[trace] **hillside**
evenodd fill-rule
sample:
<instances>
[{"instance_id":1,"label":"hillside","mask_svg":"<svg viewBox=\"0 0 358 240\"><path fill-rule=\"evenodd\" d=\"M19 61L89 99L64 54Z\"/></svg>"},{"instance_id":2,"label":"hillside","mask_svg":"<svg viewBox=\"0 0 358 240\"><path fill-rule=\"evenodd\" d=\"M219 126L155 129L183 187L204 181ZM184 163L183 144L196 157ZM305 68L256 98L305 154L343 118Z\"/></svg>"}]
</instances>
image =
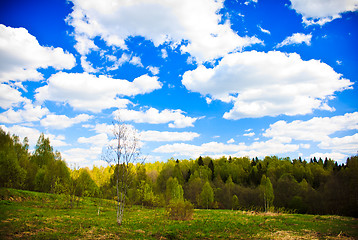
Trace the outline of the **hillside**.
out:
<instances>
[{"instance_id":1,"label":"hillside","mask_svg":"<svg viewBox=\"0 0 358 240\"><path fill-rule=\"evenodd\" d=\"M93 198L82 198L74 199L72 208L69 196L2 188L0 188L0 239L7 239L251 239L358 239L358 219L348 217L275 213L261 213L250 211L212 210L195 210L193 220L187 221L180 221L168 220L165 214L165 208L145 208L134 205L126 208L124 224L120 227L116 224L115 217L114 203L108 200Z\"/></svg>"}]
</instances>

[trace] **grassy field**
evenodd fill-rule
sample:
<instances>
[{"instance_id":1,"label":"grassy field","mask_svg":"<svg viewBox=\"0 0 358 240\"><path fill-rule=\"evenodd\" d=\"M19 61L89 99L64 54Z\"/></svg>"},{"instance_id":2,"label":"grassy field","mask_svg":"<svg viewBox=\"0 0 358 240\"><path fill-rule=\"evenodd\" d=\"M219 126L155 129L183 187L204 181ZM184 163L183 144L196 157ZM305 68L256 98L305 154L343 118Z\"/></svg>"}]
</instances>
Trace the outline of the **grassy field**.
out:
<instances>
[{"instance_id":1,"label":"grassy field","mask_svg":"<svg viewBox=\"0 0 358 240\"><path fill-rule=\"evenodd\" d=\"M0 189L0 239L358 239L358 219L346 217L290 214L262 213L225 210L195 210L193 220L187 221L180 221L168 220L165 214L165 209L160 208L152 209L143 208L139 206L131 206L126 209L124 224L120 227L115 223L116 215L113 202L89 198L84 198L75 203L72 209L68 208L69 202L66 196L9 189ZM100 205L100 215L97 214Z\"/></svg>"}]
</instances>

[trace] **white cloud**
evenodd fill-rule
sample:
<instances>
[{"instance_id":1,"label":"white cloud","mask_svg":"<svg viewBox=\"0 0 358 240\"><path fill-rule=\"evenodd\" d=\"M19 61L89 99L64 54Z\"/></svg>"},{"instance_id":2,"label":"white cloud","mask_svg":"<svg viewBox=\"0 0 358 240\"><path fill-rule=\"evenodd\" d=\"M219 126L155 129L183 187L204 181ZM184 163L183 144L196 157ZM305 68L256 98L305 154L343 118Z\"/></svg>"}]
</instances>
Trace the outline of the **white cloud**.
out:
<instances>
[{"instance_id":1,"label":"white cloud","mask_svg":"<svg viewBox=\"0 0 358 240\"><path fill-rule=\"evenodd\" d=\"M15 28L7 27L1 24L0 25L0 82L17 81L25 81L30 80L35 81L43 79L43 77L41 73L36 70L39 68L44 68L53 67L58 70L65 69L72 69L75 65L76 61L73 55L64 51L60 48L46 47L40 46L36 38L30 34L29 34L27 30L23 28Z\"/></svg>"},{"instance_id":2,"label":"white cloud","mask_svg":"<svg viewBox=\"0 0 358 240\"><path fill-rule=\"evenodd\" d=\"M138 136L140 141L151 142L162 142L183 141L191 141L195 138L199 137L200 134L193 132L179 132L159 131L149 130L147 131L143 131L139 132ZM93 142L94 145L97 142L103 142L96 138L101 138L105 139L104 135L108 136L112 136L113 132L113 125L109 125L104 123L100 124L92 125L85 125L84 127L94 130L98 135L89 138L85 138L81 137L78 142L84 143L88 143ZM135 128L131 125L126 124L133 129ZM119 113L113 113L116 115Z\"/></svg>"},{"instance_id":3,"label":"white cloud","mask_svg":"<svg viewBox=\"0 0 358 240\"><path fill-rule=\"evenodd\" d=\"M0 84L0 107L4 109L7 109L13 106L16 106L20 104L18 103L24 102L26 99L22 97L20 92L16 89L15 89L10 86L6 84Z\"/></svg>"},{"instance_id":4,"label":"white cloud","mask_svg":"<svg viewBox=\"0 0 358 240\"><path fill-rule=\"evenodd\" d=\"M82 137L78 138L78 141L79 143L90 144L94 146L98 146L102 147L108 144L109 142L108 137L106 133L101 133L87 138L86 137Z\"/></svg>"},{"instance_id":5,"label":"white cloud","mask_svg":"<svg viewBox=\"0 0 358 240\"><path fill-rule=\"evenodd\" d=\"M47 115L46 118L42 119L40 122L42 126L57 129L64 129L72 126L75 124L82 123L80 122L85 122L92 118L93 117L86 114L80 114L73 118L70 118L65 115L58 115L50 114L52 115Z\"/></svg>"},{"instance_id":6,"label":"white cloud","mask_svg":"<svg viewBox=\"0 0 358 240\"><path fill-rule=\"evenodd\" d=\"M18 109L16 110L12 109L12 108L0 114L0 122L5 123L12 123L10 124L25 122L29 122L38 121L44 116L49 113L49 111L45 106L43 109L43 107L39 105L35 106L28 100L26 100L26 102L22 109Z\"/></svg>"},{"instance_id":7,"label":"white cloud","mask_svg":"<svg viewBox=\"0 0 358 240\"><path fill-rule=\"evenodd\" d=\"M91 163L96 160L100 159L100 156L102 152L102 148L93 146L89 148L74 148L67 150L61 152L62 155L66 162L70 164L77 164L81 166L81 168L84 164L88 164L89 166L93 166L89 163Z\"/></svg>"},{"instance_id":8,"label":"white cloud","mask_svg":"<svg viewBox=\"0 0 358 240\"><path fill-rule=\"evenodd\" d=\"M98 46L96 45L95 44L93 40L89 39L86 35L82 34L75 34L75 38L76 42L75 46L74 46L77 51L82 55L86 55L90 53L90 51L95 50L95 51L99 50Z\"/></svg>"},{"instance_id":9,"label":"white cloud","mask_svg":"<svg viewBox=\"0 0 358 240\"><path fill-rule=\"evenodd\" d=\"M244 3L245 5L254 4L258 2L258 0L257 0L248 0Z\"/></svg>"},{"instance_id":10,"label":"white cloud","mask_svg":"<svg viewBox=\"0 0 358 240\"><path fill-rule=\"evenodd\" d=\"M229 144L234 143L236 141L232 138L226 142Z\"/></svg>"},{"instance_id":11,"label":"white cloud","mask_svg":"<svg viewBox=\"0 0 358 240\"><path fill-rule=\"evenodd\" d=\"M217 99L228 103L233 102L234 106L230 111L224 114L224 118L229 119L251 118L267 116L276 116L283 114L291 116L312 113L314 109L326 110L333 111L334 109L328 106L327 101L333 98L335 92L351 88L352 83L347 79L343 78L341 74L336 73L330 66L317 60L303 61L297 53L286 54L278 51L272 51L267 53L263 52L250 51L250 52L235 53L227 55L213 68L207 68L202 65L198 66L195 70L188 71L183 75L182 82L185 87L191 91L198 92L205 96L209 95L213 99Z\"/></svg>"},{"instance_id":12,"label":"white cloud","mask_svg":"<svg viewBox=\"0 0 358 240\"><path fill-rule=\"evenodd\" d=\"M307 25L317 24L322 25L335 19L340 18L342 13L349 12L355 12L358 8L358 0L338 0L340 1L334 0L291 0L291 8L295 10L297 13L301 14L303 18L303 22Z\"/></svg>"},{"instance_id":13,"label":"white cloud","mask_svg":"<svg viewBox=\"0 0 358 240\"><path fill-rule=\"evenodd\" d=\"M269 30L265 29L260 26L258 26L261 32L262 31L264 33L269 34L270 36L271 32Z\"/></svg>"},{"instance_id":14,"label":"white cloud","mask_svg":"<svg viewBox=\"0 0 358 240\"><path fill-rule=\"evenodd\" d=\"M125 80L109 78L109 77L103 75L97 76L86 73L68 73L60 72L53 75L48 79L48 85L41 87L36 90L36 100L43 101L47 100L67 103L75 109L82 110L86 110L94 112L99 112L104 109L115 107L121 108L126 106L130 101L126 99L121 99L117 96L135 96L135 95L148 93L161 88L162 84L158 81L158 77L151 77L147 75L143 75L137 78L132 82Z\"/></svg>"},{"instance_id":15,"label":"white cloud","mask_svg":"<svg viewBox=\"0 0 358 240\"><path fill-rule=\"evenodd\" d=\"M140 132L140 140L142 141L161 142L180 141L191 141L195 138L201 136L197 133L193 132L178 132L158 131L153 131L149 130L151 131L144 131Z\"/></svg>"},{"instance_id":16,"label":"white cloud","mask_svg":"<svg viewBox=\"0 0 358 240\"><path fill-rule=\"evenodd\" d=\"M0 125L6 132L9 132L18 136L22 139L26 137L28 138L30 147L34 148L41 133L40 131L34 128L26 127L18 125L15 125L7 128L6 126L2 125ZM60 147L69 145L65 142L65 137L62 135L55 135L47 133L44 133L45 137L50 139L50 142L51 146L56 147Z\"/></svg>"},{"instance_id":17,"label":"white cloud","mask_svg":"<svg viewBox=\"0 0 358 240\"><path fill-rule=\"evenodd\" d=\"M223 6L223 1L205 0L198 0L194 1L190 0L148 0L119 1L110 0L99 2L95 0L73 0L74 5L73 11L67 19L68 23L75 28L75 35L78 42L76 48L82 55L87 54L92 49L96 49L92 41L94 37L99 36L110 46L115 46L126 49L125 40L130 37L135 36L142 36L153 42L155 46L170 44L176 46L185 40L185 44L181 45L181 51L187 52L196 57L198 61L205 61L222 56L229 52L243 49L243 47L262 42L255 37L240 37L231 29L229 21L219 25L222 16L217 13ZM167 56L163 52L163 57Z\"/></svg>"},{"instance_id":18,"label":"white cloud","mask_svg":"<svg viewBox=\"0 0 358 240\"><path fill-rule=\"evenodd\" d=\"M301 33L294 33L293 35L288 37L281 42L282 43L277 44L276 48L279 48L283 46L296 44L300 44L304 43L309 46L310 44L311 46L311 41L312 35L310 34L306 34L308 35Z\"/></svg>"},{"instance_id":19,"label":"white cloud","mask_svg":"<svg viewBox=\"0 0 358 240\"><path fill-rule=\"evenodd\" d=\"M252 137L256 134L254 132L251 132L243 134L243 136Z\"/></svg>"},{"instance_id":20,"label":"white cloud","mask_svg":"<svg viewBox=\"0 0 358 240\"><path fill-rule=\"evenodd\" d=\"M156 67L151 66L147 67L152 74L154 75L158 75L159 73L159 68L157 67Z\"/></svg>"},{"instance_id":21,"label":"white cloud","mask_svg":"<svg viewBox=\"0 0 358 240\"><path fill-rule=\"evenodd\" d=\"M93 125L83 125L83 127L85 127L95 131L95 132L99 134L102 133L107 133L105 134L110 135L113 133L112 129L113 131L113 126L111 125L109 125L105 123L100 123L102 124L96 124L95 126Z\"/></svg>"},{"instance_id":22,"label":"white cloud","mask_svg":"<svg viewBox=\"0 0 358 240\"><path fill-rule=\"evenodd\" d=\"M329 149L335 152L347 153L353 155L357 153L358 145L358 133L355 134L351 136L347 136L339 138L339 137L325 139L317 146L321 148L322 149Z\"/></svg>"},{"instance_id":23,"label":"white cloud","mask_svg":"<svg viewBox=\"0 0 358 240\"><path fill-rule=\"evenodd\" d=\"M112 66L108 67L107 66L107 71L111 71L116 70L125 63L130 61L130 55L123 53L121 57L118 59L114 56L113 55L109 55L109 57L107 54L108 60L109 60L115 63Z\"/></svg>"},{"instance_id":24,"label":"white cloud","mask_svg":"<svg viewBox=\"0 0 358 240\"><path fill-rule=\"evenodd\" d=\"M356 154L358 143L358 133L351 136L339 137L333 137L329 136L339 132L355 130L358 130L358 112L353 113L348 113L344 115L331 117L316 117L306 121L297 120L290 123L283 121L279 121L271 125L262 135L266 137L277 138L281 138L283 137L296 140L312 141L320 143L317 146L322 149L328 149L333 152L342 154L343 156ZM302 144L301 148L308 148L311 146ZM342 159L340 157L336 160Z\"/></svg>"},{"instance_id":25,"label":"white cloud","mask_svg":"<svg viewBox=\"0 0 358 240\"><path fill-rule=\"evenodd\" d=\"M119 116L122 121L133 121L136 123L142 123L159 124L170 123L167 125L171 128L177 128L194 127L193 123L199 118L194 118L183 115L184 112L180 110L171 110L165 109L161 111L157 109L153 108L149 108L148 110L144 111L137 111L133 110L123 109L118 110L113 113L115 116Z\"/></svg>"},{"instance_id":26,"label":"white cloud","mask_svg":"<svg viewBox=\"0 0 358 240\"><path fill-rule=\"evenodd\" d=\"M300 148L307 149L308 149L312 146L309 144L302 144L304 143L300 144Z\"/></svg>"},{"instance_id":27,"label":"white cloud","mask_svg":"<svg viewBox=\"0 0 358 240\"><path fill-rule=\"evenodd\" d=\"M328 117L316 117L306 121L297 120L290 123L282 120L270 125L270 128L266 130L263 134L263 136L268 137L288 137L297 140L318 141L316 142L322 141L329 138L330 135L341 131L354 130L358 130L358 111L353 113L346 113L345 115L335 116L330 118Z\"/></svg>"},{"instance_id":28,"label":"white cloud","mask_svg":"<svg viewBox=\"0 0 358 240\"><path fill-rule=\"evenodd\" d=\"M166 49L161 49L161 53L163 53L161 55L163 59L164 59L168 57L168 53L167 53Z\"/></svg>"},{"instance_id":29,"label":"white cloud","mask_svg":"<svg viewBox=\"0 0 358 240\"><path fill-rule=\"evenodd\" d=\"M94 73L98 72L98 69L95 69L91 63L86 60L88 59L84 56L83 55L80 59L81 61L81 65L84 71L88 73Z\"/></svg>"},{"instance_id":30,"label":"white cloud","mask_svg":"<svg viewBox=\"0 0 358 240\"><path fill-rule=\"evenodd\" d=\"M139 67L143 67L143 64L141 62L141 58L136 56L133 56L129 62L129 63Z\"/></svg>"},{"instance_id":31,"label":"white cloud","mask_svg":"<svg viewBox=\"0 0 358 240\"><path fill-rule=\"evenodd\" d=\"M153 150L153 152L158 153L169 153L181 155L186 156L190 156L194 158L200 155L224 155L247 156L254 156L263 157L263 156L280 154L297 151L299 149L299 145L293 144L286 144L281 142L274 139L263 142L255 142L250 145L247 145L243 143L235 144L226 144L222 143L214 142L205 143L201 145L194 145L182 143L167 144L159 147Z\"/></svg>"},{"instance_id":32,"label":"white cloud","mask_svg":"<svg viewBox=\"0 0 358 240\"><path fill-rule=\"evenodd\" d=\"M158 153L176 153L182 155L189 155L195 157L195 156L204 155L209 153L214 154L212 153L217 154L227 152L236 152L247 148L244 144L237 144L239 145L231 144L227 144L215 142L208 142L210 143L205 143L201 145L196 145L181 143L167 144L159 147L153 150L153 152Z\"/></svg>"}]
</instances>

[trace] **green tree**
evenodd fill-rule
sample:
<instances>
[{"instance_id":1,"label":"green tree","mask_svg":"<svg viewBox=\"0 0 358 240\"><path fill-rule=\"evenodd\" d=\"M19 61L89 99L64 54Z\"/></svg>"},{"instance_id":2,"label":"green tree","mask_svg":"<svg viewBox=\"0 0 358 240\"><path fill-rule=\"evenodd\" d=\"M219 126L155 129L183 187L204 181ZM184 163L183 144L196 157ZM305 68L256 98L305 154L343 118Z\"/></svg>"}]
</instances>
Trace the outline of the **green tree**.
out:
<instances>
[{"instance_id":1,"label":"green tree","mask_svg":"<svg viewBox=\"0 0 358 240\"><path fill-rule=\"evenodd\" d=\"M214 192L209 182L207 181L204 185L202 190L200 194L200 206L208 209L211 204L213 203L214 199Z\"/></svg>"},{"instance_id":2,"label":"green tree","mask_svg":"<svg viewBox=\"0 0 358 240\"><path fill-rule=\"evenodd\" d=\"M239 204L239 200L237 196L238 195L233 195L232 200L232 210L238 210L240 206Z\"/></svg>"},{"instance_id":3,"label":"green tree","mask_svg":"<svg viewBox=\"0 0 358 240\"><path fill-rule=\"evenodd\" d=\"M200 166L204 166L204 164L203 160L201 156L199 156L198 161L198 165Z\"/></svg>"},{"instance_id":4,"label":"green tree","mask_svg":"<svg viewBox=\"0 0 358 240\"><path fill-rule=\"evenodd\" d=\"M176 178L174 178L170 177L167 181L166 186L166 196L167 202L171 201L172 200L184 200L183 195L184 194L182 186L181 186Z\"/></svg>"},{"instance_id":5,"label":"green tree","mask_svg":"<svg viewBox=\"0 0 358 240\"><path fill-rule=\"evenodd\" d=\"M180 167L180 163L178 162L176 162L173 172L173 177L175 177L181 185L184 184L184 180L185 181Z\"/></svg>"},{"instance_id":6,"label":"green tree","mask_svg":"<svg viewBox=\"0 0 358 240\"><path fill-rule=\"evenodd\" d=\"M268 178L264 175L263 174L261 181L260 187L263 194L264 204L264 208L266 213L270 208L270 206L272 206L274 198L274 194L272 184L270 180L270 178Z\"/></svg>"},{"instance_id":7,"label":"green tree","mask_svg":"<svg viewBox=\"0 0 358 240\"><path fill-rule=\"evenodd\" d=\"M75 180L76 182L75 187L76 185L76 195L79 196L94 197L98 196L99 192L99 189L97 185L90 176L89 171L88 173L87 169L80 169L79 177Z\"/></svg>"},{"instance_id":8,"label":"green tree","mask_svg":"<svg viewBox=\"0 0 358 240\"><path fill-rule=\"evenodd\" d=\"M40 169L43 166L49 165L50 162L54 161L55 157L54 155L53 148L50 144L50 142L49 138L45 138L44 134L42 132L36 144L34 155L33 153L32 159L37 165Z\"/></svg>"},{"instance_id":9,"label":"green tree","mask_svg":"<svg viewBox=\"0 0 358 240\"><path fill-rule=\"evenodd\" d=\"M0 128L0 186L3 187L21 188L24 183L26 172L19 164L17 154L15 150L13 139Z\"/></svg>"},{"instance_id":10,"label":"green tree","mask_svg":"<svg viewBox=\"0 0 358 240\"><path fill-rule=\"evenodd\" d=\"M208 167L211 171L212 175L211 173L212 178L211 176L211 182L214 178L214 174L215 170L213 161L210 159L210 161L208 165Z\"/></svg>"}]
</instances>

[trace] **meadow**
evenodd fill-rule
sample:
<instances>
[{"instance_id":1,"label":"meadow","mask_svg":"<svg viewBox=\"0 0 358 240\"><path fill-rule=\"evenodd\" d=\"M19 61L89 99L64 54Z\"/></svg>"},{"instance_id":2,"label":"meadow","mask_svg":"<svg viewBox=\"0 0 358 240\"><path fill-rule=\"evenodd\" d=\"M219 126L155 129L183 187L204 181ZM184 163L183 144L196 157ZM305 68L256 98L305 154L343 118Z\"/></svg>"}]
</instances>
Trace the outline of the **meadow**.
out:
<instances>
[{"instance_id":1,"label":"meadow","mask_svg":"<svg viewBox=\"0 0 358 240\"><path fill-rule=\"evenodd\" d=\"M291 214L279 213L264 213L251 211L215 210L195 209L192 220L186 221L168 220L165 208L147 208L136 205L126 207L123 225L119 227L116 222L116 214L113 201L94 198L82 198L70 199L69 196L2 188L0 188L0 239L358 239L358 220L354 218L328 215Z\"/></svg>"}]
</instances>

